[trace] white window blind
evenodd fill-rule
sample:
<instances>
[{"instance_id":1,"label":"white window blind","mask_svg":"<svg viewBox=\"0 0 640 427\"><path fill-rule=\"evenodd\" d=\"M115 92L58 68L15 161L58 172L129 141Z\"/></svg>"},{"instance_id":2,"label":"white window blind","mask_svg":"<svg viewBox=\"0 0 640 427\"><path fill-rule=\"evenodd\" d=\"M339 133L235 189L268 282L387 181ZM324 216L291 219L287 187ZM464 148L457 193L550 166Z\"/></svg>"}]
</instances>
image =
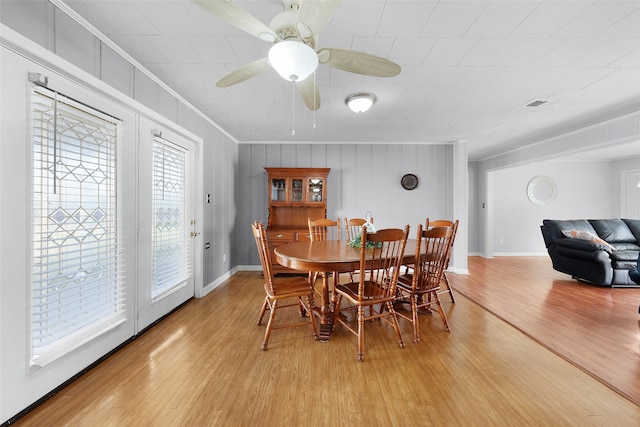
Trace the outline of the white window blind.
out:
<instances>
[{"instance_id":1,"label":"white window blind","mask_svg":"<svg viewBox=\"0 0 640 427\"><path fill-rule=\"evenodd\" d=\"M174 292L186 284L185 280L191 275L190 250L186 209L186 177L187 163L185 151L167 141L160 138L153 138L153 231L152 254L153 261L152 282L152 301Z\"/></svg>"},{"instance_id":2,"label":"white window blind","mask_svg":"<svg viewBox=\"0 0 640 427\"><path fill-rule=\"evenodd\" d=\"M33 155L33 252L31 294L31 364L43 366L125 321L124 306L123 269L118 228L117 180L117 140L119 121L73 100L38 86L32 91Z\"/></svg>"}]
</instances>

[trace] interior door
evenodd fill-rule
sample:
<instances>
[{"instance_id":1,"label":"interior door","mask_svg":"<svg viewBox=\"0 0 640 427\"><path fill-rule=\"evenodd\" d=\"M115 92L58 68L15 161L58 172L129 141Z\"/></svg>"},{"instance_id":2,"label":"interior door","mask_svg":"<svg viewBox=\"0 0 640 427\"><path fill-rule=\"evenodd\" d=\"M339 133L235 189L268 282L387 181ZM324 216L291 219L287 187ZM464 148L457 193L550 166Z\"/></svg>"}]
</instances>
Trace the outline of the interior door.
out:
<instances>
[{"instance_id":1,"label":"interior door","mask_svg":"<svg viewBox=\"0 0 640 427\"><path fill-rule=\"evenodd\" d=\"M623 175L622 214L622 218L632 218L636 219L640 218L640 170L634 171L625 171Z\"/></svg>"},{"instance_id":2,"label":"interior door","mask_svg":"<svg viewBox=\"0 0 640 427\"><path fill-rule=\"evenodd\" d=\"M137 331L142 330L190 298L194 296L196 242L200 233L195 220L196 216L195 178L196 174L196 144L185 137L169 130L159 128L157 124L141 117L139 127L140 137L139 164L139 231L138 312Z\"/></svg>"}]
</instances>

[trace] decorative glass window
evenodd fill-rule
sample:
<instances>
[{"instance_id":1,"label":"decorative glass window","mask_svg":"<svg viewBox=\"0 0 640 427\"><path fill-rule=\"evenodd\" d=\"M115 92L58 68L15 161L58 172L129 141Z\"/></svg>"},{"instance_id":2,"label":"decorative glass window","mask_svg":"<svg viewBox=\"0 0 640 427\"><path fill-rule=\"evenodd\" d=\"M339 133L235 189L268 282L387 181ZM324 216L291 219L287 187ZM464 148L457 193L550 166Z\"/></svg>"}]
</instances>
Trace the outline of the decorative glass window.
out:
<instances>
[{"instance_id":1,"label":"decorative glass window","mask_svg":"<svg viewBox=\"0 0 640 427\"><path fill-rule=\"evenodd\" d=\"M186 285L185 280L191 275L190 250L186 209L186 173L187 163L185 151L173 144L160 138L154 138L153 145L153 224L152 255L153 263L151 295L152 300L156 300Z\"/></svg>"},{"instance_id":2,"label":"decorative glass window","mask_svg":"<svg viewBox=\"0 0 640 427\"><path fill-rule=\"evenodd\" d=\"M31 364L43 366L125 321L124 308L126 304L122 280L123 267L118 229L117 170L118 120L55 92L37 86L32 93L32 143L33 163L32 250L30 328Z\"/></svg>"}]
</instances>

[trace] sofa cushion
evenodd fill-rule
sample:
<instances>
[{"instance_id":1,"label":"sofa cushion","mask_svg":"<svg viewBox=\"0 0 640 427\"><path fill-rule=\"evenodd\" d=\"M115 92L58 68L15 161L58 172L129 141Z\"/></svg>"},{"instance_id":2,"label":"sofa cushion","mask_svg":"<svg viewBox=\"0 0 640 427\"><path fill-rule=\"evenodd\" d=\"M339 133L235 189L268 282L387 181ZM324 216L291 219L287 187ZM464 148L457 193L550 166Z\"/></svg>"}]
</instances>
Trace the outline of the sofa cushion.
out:
<instances>
[{"instance_id":1,"label":"sofa cushion","mask_svg":"<svg viewBox=\"0 0 640 427\"><path fill-rule=\"evenodd\" d=\"M637 240L625 222L620 219L601 219L595 220L589 220L599 237L610 243L619 243L636 242Z\"/></svg>"},{"instance_id":2,"label":"sofa cushion","mask_svg":"<svg viewBox=\"0 0 640 427\"><path fill-rule=\"evenodd\" d=\"M636 243L611 243L611 247L612 245L616 250L621 251L640 251L640 246Z\"/></svg>"},{"instance_id":3,"label":"sofa cushion","mask_svg":"<svg viewBox=\"0 0 640 427\"><path fill-rule=\"evenodd\" d=\"M605 250L611 252L617 249L601 238L590 232L583 230L562 230L563 235L564 235L568 238L583 240L598 244L600 246Z\"/></svg>"},{"instance_id":4,"label":"sofa cushion","mask_svg":"<svg viewBox=\"0 0 640 427\"><path fill-rule=\"evenodd\" d=\"M613 268L618 269L629 270L637 268L638 252L634 251L617 251L610 255L612 262Z\"/></svg>"},{"instance_id":5,"label":"sofa cushion","mask_svg":"<svg viewBox=\"0 0 640 427\"><path fill-rule=\"evenodd\" d=\"M597 234L592 225L586 219L570 220L557 220L543 219L543 235L547 247L557 239L565 237L561 230L580 230L587 231L593 234Z\"/></svg>"},{"instance_id":6,"label":"sofa cushion","mask_svg":"<svg viewBox=\"0 0 640 427\"><path fill-rule=\"evenodd\" d=\"M640 219L623 219L623 220L628 227L629 229L635 237L637 242L640 243Z\"/></svg>"}]
</instances>

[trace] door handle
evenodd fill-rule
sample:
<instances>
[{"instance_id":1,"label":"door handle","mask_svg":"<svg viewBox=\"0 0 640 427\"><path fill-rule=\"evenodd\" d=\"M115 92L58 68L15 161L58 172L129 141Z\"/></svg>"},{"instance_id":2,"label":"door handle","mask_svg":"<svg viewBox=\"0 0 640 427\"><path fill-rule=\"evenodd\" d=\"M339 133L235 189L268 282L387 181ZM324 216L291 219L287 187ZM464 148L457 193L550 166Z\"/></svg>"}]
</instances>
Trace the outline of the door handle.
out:
<instances>
[{"instance_id":1,"label":"door handle","mask_svg":"<svg viewBox=\"0 0 640 427\"><path fill-rule=\"evenodd\" d=\"M194 231L190 232L190 237L195 237L199 235L201 233L196 232L192 232Z\"/></svg>"}]
</instances>

